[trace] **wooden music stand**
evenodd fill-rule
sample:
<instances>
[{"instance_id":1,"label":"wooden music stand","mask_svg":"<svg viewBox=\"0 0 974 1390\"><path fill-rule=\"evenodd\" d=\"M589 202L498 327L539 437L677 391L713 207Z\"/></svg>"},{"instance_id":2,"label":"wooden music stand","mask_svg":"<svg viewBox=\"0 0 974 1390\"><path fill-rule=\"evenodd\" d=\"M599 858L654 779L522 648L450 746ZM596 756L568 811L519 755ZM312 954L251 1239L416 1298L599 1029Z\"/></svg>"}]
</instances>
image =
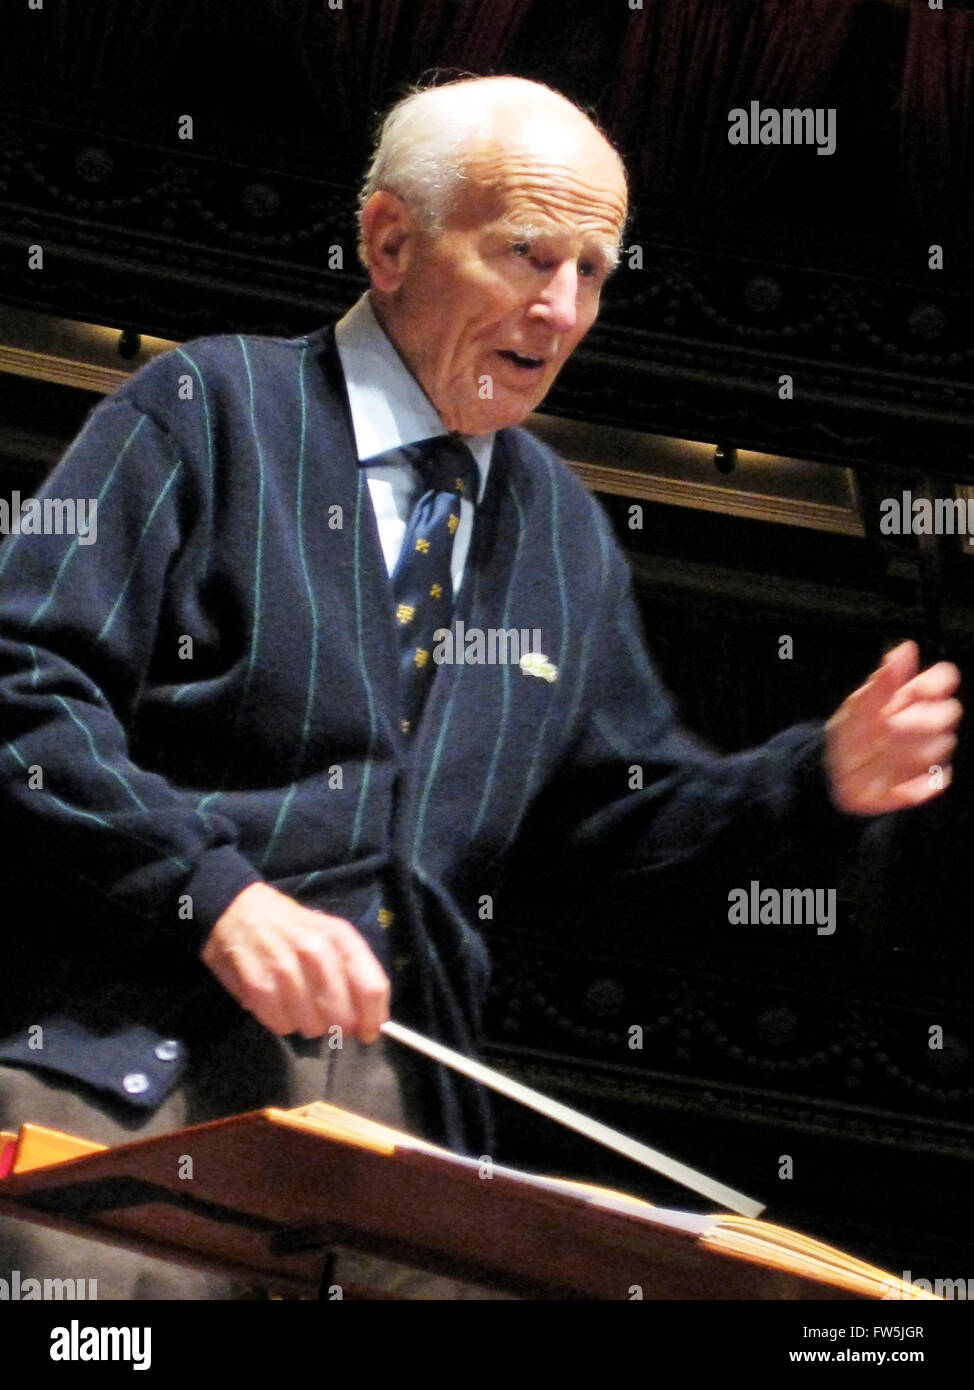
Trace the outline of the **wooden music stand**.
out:
<instances>
[{"instance_id":1,"label":"wooden music stand","mask_svg":"<svg viewBox=\"0 0 974 1390\"><path fill-rule=\"evenodd\" d=\"M798 1234L749 1218L668 1213L635 1198L476 1163L324 1103L289 1110L265 1109L110 1148L28 1125L8 1140L0 1185L1 1213L228 1276L285 1296L316 1297L326 1252L338 1245L526 1298L647 1299L833 1299L926 1296L895 1278Z\"/></svg>"}]
</instances>

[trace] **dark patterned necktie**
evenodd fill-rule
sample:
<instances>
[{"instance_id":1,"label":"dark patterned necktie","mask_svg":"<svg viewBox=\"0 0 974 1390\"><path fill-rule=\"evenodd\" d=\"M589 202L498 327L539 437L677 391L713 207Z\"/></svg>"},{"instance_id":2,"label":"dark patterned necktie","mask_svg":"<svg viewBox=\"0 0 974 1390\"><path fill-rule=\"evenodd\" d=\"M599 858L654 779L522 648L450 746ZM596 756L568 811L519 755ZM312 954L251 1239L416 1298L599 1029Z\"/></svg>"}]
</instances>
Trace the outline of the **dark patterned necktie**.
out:
<instances>
[{"instance_id":1,"label":"dark patterned necktie","mask_svg":"<svg viewBox=\"0 0 974 1390\"><path fill-rule=\"evenodd\" d=\"M451 570L454 537L459 525L461 495L475 503L478 489L478 467L468 447L457 436L443 436L402 447L382 456L382 463L410 463L421 474L423 489L409 516L399 557L392 576L396 621L400 639L400 666L402 681L401 731L408 735L416 729L435 672L434 651L436 630L451 626L454 599Z\"/></svg>"}]
</instances>

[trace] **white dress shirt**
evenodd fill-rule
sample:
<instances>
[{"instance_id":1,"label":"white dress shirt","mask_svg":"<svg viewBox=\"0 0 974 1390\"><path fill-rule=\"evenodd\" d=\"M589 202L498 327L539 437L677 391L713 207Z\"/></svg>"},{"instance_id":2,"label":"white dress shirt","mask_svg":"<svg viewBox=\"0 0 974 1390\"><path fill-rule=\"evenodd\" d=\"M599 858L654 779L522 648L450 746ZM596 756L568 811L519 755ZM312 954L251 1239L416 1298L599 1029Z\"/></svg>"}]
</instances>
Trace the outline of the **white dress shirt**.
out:
<instances>
[{"instance_id":1,"label":"white dress shirt","mask_svg":"<svg viewBox=\"0 0 974 1390\"><path fill-rule=\"evenodd\" d=\"M335 327L336 343L349 397L357 454L360 461L394 448L448 433L435 409L378 322L366 292ZM370 466L365 470L387 570L391 576L396 565L411 508L420 494L421 480L417 470L407 464ZM474 511L471 500L460 497L461 512L452 552L451 573L455 595L459 590L471 539ZM461 436L475 458L479 476L478 502L483 496L491 458L494 434Z\"/></svg>"}]
</instances>

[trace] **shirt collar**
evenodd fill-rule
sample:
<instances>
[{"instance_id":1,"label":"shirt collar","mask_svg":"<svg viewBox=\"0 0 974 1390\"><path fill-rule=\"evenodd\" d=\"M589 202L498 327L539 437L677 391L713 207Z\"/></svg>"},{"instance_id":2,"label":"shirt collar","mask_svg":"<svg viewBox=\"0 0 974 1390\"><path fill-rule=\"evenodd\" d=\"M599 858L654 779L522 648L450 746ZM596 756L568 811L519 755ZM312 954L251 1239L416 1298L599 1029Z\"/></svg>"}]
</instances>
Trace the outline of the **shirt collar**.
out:
<instances>
[{"instance_id":1,"label":"shirt collar","mask_svg":"<svg viewBox=\"0 0 974 1390\"><path fill-rule=\"evenodd\" d=\"M449 433L429 399L405 364L376 317L366 292L335 326L335 338L348 393L358 459L362 461L403 445ZM480 480L479 500L483 495L493 445L494 433L462 437L476 459Z\"/></svg>"}]
</instances>

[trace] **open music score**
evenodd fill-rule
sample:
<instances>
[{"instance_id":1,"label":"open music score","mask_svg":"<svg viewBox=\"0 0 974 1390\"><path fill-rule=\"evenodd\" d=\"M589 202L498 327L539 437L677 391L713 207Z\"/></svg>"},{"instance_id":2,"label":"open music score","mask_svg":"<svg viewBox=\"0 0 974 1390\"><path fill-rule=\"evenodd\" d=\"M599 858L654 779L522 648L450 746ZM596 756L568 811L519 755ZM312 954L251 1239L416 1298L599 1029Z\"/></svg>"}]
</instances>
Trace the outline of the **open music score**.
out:
<instances>
[{"instance_id":1,"label":"open music score","mask_svg":"<svg viewBox=\"0 0 974 1390\"><path fill-rule=\"evenodd\" d=\"M530 1298L930 1298L901 1280L803 1235L748 1217L670 1212L623 1193L493 1166L486 1177L483 1164L320 1101L294 1110L262 1110L111 1148L29 1124L0 1143L0 1211L221 1274L282 1294L315 1297L327 1248L342 1246Z\"/></svg>"}]
</instances>

